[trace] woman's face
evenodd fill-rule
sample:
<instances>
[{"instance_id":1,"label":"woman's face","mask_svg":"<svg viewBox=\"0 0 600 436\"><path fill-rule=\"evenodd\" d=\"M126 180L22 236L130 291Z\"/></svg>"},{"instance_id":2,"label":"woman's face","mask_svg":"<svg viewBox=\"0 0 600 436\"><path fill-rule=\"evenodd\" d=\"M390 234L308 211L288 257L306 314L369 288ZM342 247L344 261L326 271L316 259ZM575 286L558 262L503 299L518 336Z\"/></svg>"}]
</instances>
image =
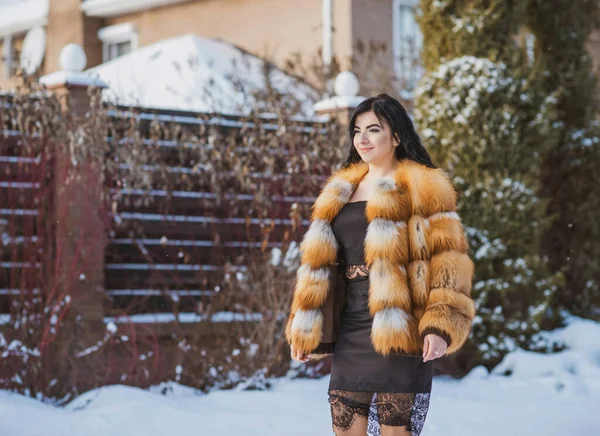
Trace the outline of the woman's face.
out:
<instances>
[{"instance_id":1,"label":"woman's face","mask_svg":"<svg viewBox=\"0 0 600 436\"><path fill-rule=\"evenodd\" d=\"M369 111L358 115L355 122L353 140L353 144L361 158L365 162L378 165L385 164L394 159L395 145L398 141L393 138L391 130L388 124L384 122L380 122L373 111Z\"/></svg>"}]
</instances>

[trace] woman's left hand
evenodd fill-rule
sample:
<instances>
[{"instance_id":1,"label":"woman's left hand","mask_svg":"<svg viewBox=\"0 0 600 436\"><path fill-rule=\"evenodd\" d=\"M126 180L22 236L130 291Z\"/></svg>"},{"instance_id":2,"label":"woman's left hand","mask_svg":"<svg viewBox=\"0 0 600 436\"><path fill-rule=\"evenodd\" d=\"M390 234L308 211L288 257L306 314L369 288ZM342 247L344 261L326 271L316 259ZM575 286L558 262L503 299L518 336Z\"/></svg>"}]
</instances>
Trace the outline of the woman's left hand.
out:
<instances>
[{"instance_id":1,"label":"woman's left hand","mask_svg":"<svg viewBox=\"0 0 600 436\"><path fill-rule=\"evenodd\" d=\"M441 337L437 335L433 334L427 334L424 339L423 352L423 356L424 362L442 357L445 353L447 348L447 344L445 340Z\"/></svg>"}]
</instances>

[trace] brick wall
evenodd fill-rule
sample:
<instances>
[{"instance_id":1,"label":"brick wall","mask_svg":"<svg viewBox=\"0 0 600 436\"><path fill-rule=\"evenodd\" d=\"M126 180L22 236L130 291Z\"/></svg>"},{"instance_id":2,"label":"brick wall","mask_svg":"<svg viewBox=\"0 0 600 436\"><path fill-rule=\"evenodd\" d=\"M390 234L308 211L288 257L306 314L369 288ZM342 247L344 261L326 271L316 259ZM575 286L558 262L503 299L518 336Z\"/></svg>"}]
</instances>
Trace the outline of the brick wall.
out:
<instances>
[{"instance_id":1,"label":"brick wall","mask_svg":"<svg viewBox=\"0 0 600 436\"><path fill-rule=\"evenodd\" d=\"M268 55L273 57L276 62L281 64L291 53L298 52L309 54L316 53L322 42L322 0L304 0L300 2L293 0L202 0L178 4L104 20L105 26L122 23L132 23L138 29L140 46L151 44L164 39L190 33L209 38L221 38L259 56ZM337 28L334 38L335 51L339 48L348 55L350 47L348 26L351 0L334 0L337 15L333 18Z\"/></svg>"}]
</instances>

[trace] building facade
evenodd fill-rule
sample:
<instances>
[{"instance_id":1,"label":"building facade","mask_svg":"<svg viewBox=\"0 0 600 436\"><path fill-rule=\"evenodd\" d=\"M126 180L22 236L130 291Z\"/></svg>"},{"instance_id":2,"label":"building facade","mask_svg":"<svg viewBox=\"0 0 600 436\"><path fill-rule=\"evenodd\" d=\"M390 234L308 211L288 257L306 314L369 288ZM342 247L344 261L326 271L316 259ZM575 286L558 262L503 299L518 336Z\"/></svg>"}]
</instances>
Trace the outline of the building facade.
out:
<instances>
[{"instance_id":1,"label":"building facade","mask_svg":"<svg viewBox=\"0 0 600 436\"><path fill-rule=\"evenodd\" d=\"M374 90L368 83L381 83L385 80L374 72L375 67L393 79L398 92L410 101L413 89L422 72L419 60L422 38L414 15L419 0L0 0L0 89L8 89L17 83L16 72L20 67L30 74L47 74L57 70L60 50L67 44L73 42L82 46L86 52L89 68L97 66L142 47L162 40L191 33L206 38L219 38L259 57L266 57L282 68L292 56L299 55L306 61L318 57L325 67L335 58L343 69L351 69L358 74L365 95ZM590 39L589 48L595 60L595 70L599 73L600 59L600 37L595 33ZM373 47L379 52L374 56Z\"/></svg>"},{"instance_id":2,"label":"building facade","mask_svg":"<svg viewBox=\"0 0 600 436\"><path fill-rule=\"evenodd\" d=\"M293 55L301 55L305 60L319 56L324 65L328 65L334 56L342 68L351 68L353 60L368 46L377 46L380 52L377 61L379 67L392 72L410 88L418 76L418 53L420 46L420 34L414 19L414 9L418 0L102 0L0 0L0 42L2 46L2 59L0 63L0 88L5 89L15 84L15 73L20 66L32 74L47 74L57 70L60 50L68 43L74 42L84 47L88 60L88 67L94 67L148 44L189 33L209 38L220 38L258 56L267 57L281 67Z\"/></svg>"}]
</instances>

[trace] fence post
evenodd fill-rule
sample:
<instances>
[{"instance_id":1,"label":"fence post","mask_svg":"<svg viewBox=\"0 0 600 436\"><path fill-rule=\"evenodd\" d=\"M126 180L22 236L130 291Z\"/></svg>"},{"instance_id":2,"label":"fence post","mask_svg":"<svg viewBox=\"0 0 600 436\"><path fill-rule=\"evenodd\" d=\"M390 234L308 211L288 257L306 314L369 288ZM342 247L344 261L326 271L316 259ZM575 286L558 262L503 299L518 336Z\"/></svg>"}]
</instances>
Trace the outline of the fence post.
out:
<instances>
[{"instance_id":1,"label":"fence post","mask_svg":"<svg viewBox=\"0 0 600 436\"><path fill-rule=\"evenodd\" d=\"M334 84L335 96L319 101L313 105L313 109L317 115L327 115L335 118L343 126L347 126L351 115L354 110L365 98L357 95L359 90L359 83L355 74L350 71L344 71L337 75Z\"/></svg>"},{"instance_id":2,"label":"fence post","mask_svg":"<svg viewBox=\"0 0 600 436\"><path fill-rule=\"evenodd\" d=\"M56 271L51 288L57 300L68 305L68 311L58 328L58 332L50 350L52 374L59 382L57 397L77 393L98 384L99 370L102 366L101 353L90 351L101 342L106 330L104 323L104 253L107 237L106 221L102 198L103 189L102 170L101 153L85 155L81 162L75 159L71 149L63 144L57 144L53 155L53 212L55 227L53 258L49 260L51 271ZM55 94L61 102L70 143L76 143L85 133L86 114L90 112L90 87L105 87L100 81L91 78L82 72L87 62L82 48L74 43L63 47L60 57L61 70L41 78L39 82ZM106 136L100 132L101 139Z\"/></svg>"}]
</instances>

